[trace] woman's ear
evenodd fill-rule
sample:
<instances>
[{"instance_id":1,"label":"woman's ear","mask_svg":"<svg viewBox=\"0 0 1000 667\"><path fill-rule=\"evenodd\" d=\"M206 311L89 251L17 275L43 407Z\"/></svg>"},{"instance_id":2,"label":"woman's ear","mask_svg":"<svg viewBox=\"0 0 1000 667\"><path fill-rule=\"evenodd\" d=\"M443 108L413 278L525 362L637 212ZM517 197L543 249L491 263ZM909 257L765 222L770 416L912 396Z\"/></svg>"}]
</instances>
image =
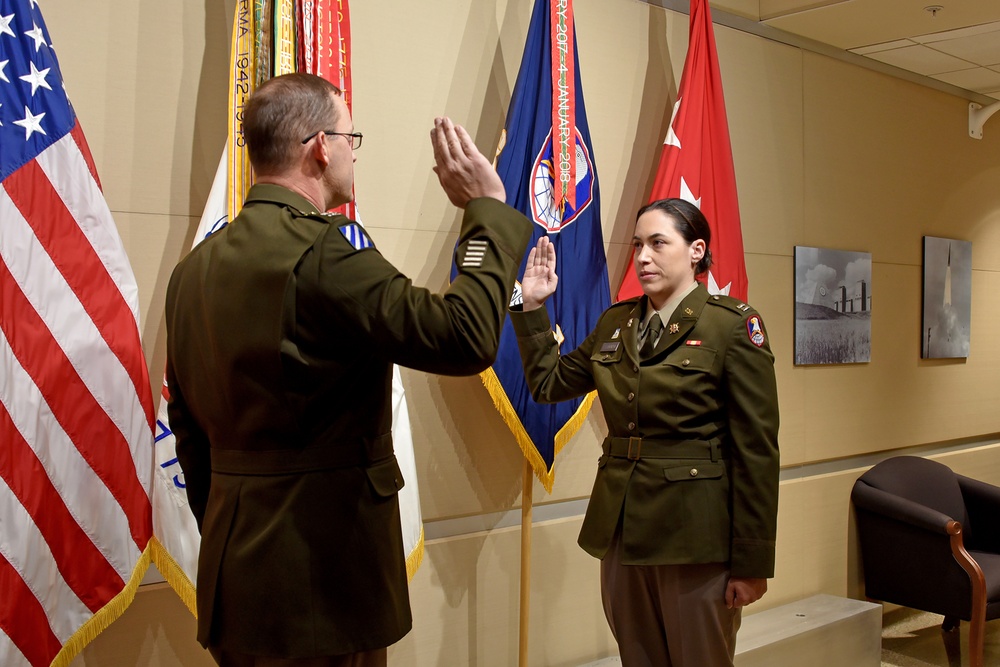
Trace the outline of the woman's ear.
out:
<instances>
[{"instance_id":1,"label":"woman's ear","mask_svg":"<svg viewBox=\"0 0 1000 667\"><path fill-rule=\"evenodd\" d=\"M690 247L692 263L697 264L705 256L707 248L704 239L698 239L691 243Z\"/></svg>"}]
</instances>

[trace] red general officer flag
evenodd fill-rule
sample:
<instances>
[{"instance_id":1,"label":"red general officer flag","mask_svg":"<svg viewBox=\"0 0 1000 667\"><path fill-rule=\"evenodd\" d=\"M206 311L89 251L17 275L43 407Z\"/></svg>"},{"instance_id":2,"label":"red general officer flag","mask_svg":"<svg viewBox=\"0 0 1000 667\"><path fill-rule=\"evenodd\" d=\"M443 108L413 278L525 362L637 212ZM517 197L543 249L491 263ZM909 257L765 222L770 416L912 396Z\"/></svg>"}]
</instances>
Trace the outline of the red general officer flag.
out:
<instances>
[{"instance_id":1,"label":"red general officer flag","mask_svg":"<svg viewBox=\"0 0 1000 667\"><path fill-rule=\"evenodd\" d=\"M711 293L726 294L745 301L748 289L735 175L722 87L708 0L691 0L689 45L678 94L650 199L681 198L699 207L710 223L713 265L708 274L702 277ZM642 291L631 265L626 272L617 296L621 300L640 295Z\"/></svg>"}]
</instances>

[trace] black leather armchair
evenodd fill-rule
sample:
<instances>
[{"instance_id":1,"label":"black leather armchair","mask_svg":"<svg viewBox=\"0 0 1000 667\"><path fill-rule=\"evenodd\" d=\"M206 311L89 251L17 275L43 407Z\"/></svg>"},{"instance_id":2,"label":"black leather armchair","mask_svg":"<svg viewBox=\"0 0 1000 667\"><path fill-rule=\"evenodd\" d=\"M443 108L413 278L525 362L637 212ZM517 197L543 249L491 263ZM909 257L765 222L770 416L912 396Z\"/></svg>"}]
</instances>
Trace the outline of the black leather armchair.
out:
<instances>
[{"instance_id":1,"label":"black leather armchair","mask_svg":"<svg viewBox=\"0 0 1000 667\"><path fill-rule=\"evenodd\" d=\"M984 621L1000 617L1000 488L957 474L942 464L918 457L904 456L888 459L876 465L858 479L852 492L862 557L866 597L944 615L943 630L957 629L960 620L970 621L969 646L970 667L983 666Z\"/></svg>"}]
</instances>

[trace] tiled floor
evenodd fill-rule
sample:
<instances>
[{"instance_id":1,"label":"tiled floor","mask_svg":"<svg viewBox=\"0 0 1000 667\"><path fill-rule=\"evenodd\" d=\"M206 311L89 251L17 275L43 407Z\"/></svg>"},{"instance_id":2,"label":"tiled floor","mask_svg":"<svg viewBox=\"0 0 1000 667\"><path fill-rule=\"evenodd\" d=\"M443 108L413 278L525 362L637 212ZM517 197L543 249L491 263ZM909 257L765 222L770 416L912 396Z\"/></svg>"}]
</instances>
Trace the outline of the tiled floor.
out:
<instances>
[{"instance_id":1,"label":"tiled floor","mask_svg":"<svg viewBox=\"0 0 1000 667\"><path fill-rule=\"evenodd\" d=\"M882 667L962 667L968 665L968 623L961 622L960 633L943 634L940 627L944 617L905 608L898 608L884 614L882 640ZM1000 666L1000 621L986 623L984 662L986 666Z\"/></svg>"}]
</instances>

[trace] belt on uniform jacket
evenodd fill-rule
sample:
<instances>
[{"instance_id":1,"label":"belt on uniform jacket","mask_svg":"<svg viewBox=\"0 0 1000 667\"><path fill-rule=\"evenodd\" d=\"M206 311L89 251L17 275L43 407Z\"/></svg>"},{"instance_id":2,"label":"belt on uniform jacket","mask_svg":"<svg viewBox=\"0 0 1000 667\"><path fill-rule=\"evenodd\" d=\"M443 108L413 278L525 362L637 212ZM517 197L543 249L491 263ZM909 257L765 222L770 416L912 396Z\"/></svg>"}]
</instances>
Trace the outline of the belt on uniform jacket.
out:
<instances>
[{"instance_id":1,"label":"belt on uniform jacket","mask_svg":"<svg viewBox=\"0 0 1000 667\"><path fill-rule=\"evenodd\" d=\"M277 475L301 473L352 467L366 466L393 456L392 439L390 433L374 438L346 438L324 446L295 449L255 450L211 449L211 469L213 473L248 475Z\"/></svg>"},{"instance_id":2,"label":"belt on uniform jacket","mask_svg":"<svg viewBox=\"0 0 1000 667\"><path fill-rule=\"evenodd\" d=\"M625 458L631 460L638 460L642 458L674 458L710 460L714 462L724 458L719 439L703 440L676 440L660 438L614 437L608 436L602 444L604 454L616 458Z\"/></svg>"}]
</instances>

